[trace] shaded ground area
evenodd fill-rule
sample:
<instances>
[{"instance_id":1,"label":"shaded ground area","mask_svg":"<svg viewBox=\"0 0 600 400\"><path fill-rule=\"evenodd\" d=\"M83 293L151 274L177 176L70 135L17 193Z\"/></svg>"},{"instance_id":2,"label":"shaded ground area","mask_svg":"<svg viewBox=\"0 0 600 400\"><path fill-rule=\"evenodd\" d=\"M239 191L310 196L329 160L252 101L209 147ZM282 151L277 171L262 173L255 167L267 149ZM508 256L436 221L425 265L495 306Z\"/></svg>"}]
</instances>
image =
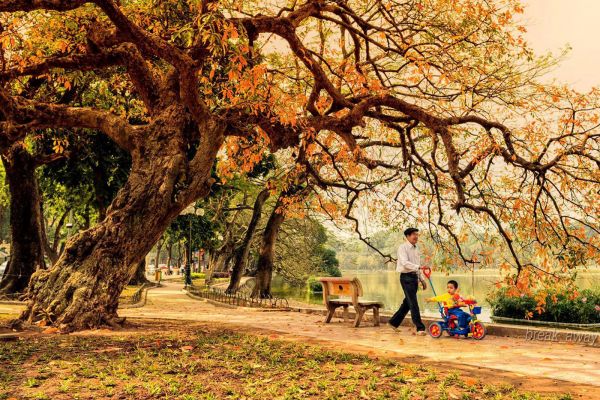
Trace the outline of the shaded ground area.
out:
<instances>
[{"instance_id":1,"label":"shaded ground area","mask_svg":"<svg viewBox=\"0 0 600 400\"><path fill-rule=\"evenodd\" d=\"M376 399L570 399L564 395L543 395L521 391L509 385L492 385L481 379L470 377L455 371L426 364L410 363L347 352L331 351L319 345L309 345L280 340L274 336L252 334L208 327L204 324L174 321L141 321L121 332L99 330L72 335L53 335L31 334L15 342L0 342L0 399L160 399Z\"/></svg>"},{"instance_id":2,"label":"shaded ground area","mask_svg":"<svg viewBox=\"0 0 600 400\"><path fill-rule=\"evenodd\" d=\"M201 321L219 326L243 327L255 331L274 331L298 340L318 342L332 349L372 351L392 357L412 358L417 357L429 363L452 363L454 368L464 367L473 370L482 368L491 369L490 379L501 371L510 372L511 376L529 381L533 378L548 378L543 382L544 390L566 390L563 380L586 385L600 385L600 349L573 343L560 343L489 336L482 341L466 339L415 337L407 327L398 333L385 326L375 328L368 319L359 329L354 329L338 320L331 324L324 324L322 316L280 311L265 312L258 309L250 309L221 307L202 301L192 300L183 293L179 284L169 283L165 287L149 290L146 307L119 311L120 315L129 317L160 318ZM600 400L600 386L596 386L596 397ZM569 383L569 389L575 386Z\"/></svg>"},{"instance_id":3,"label":"shaded ground area","mask_svg":"<svg viewBox=\"0 0 600 400\"><path fill-rule=\"evenodd\" d=\"M32 343L27 339L19 341L14 351L21 354L11 355L13 343L0 344L1 387L5 392L17 384L26 396L43 396L49 389L42 385L47 379L59 389L64 382L68 394L83 393L79 398L111 398L112 389L116 398L180 398L184 399L221 398L308 398L507 399L568 398L600 399L600 349L577 344L534 342L513 338L489 337L480 342L468 339L415 337L407 328L397 333L386 327L373 328L368 320L359 330L339 321L325 325L321 316L290 312L226 307L191 299L183 292L179 283L167 282L163 287L149 290L145 307L120 310L120 315L127 316L130 323L144 326L117 332L95 331L69 336L35 335ZM87 359L100 373L71 383L70 374L82 375L71 368L83 368ZM51 360L56 362L48 378L42 379ZM18 306L6 305L0 312L18 312ZM286 355L272 360L260 352ZM265 380L266 392L251 380ZM171 387L184 388L179 392L167 392ZM13 391L3 397L13 397L20 392ZM322 396L317 391L332 389ZM259 353L251 348L255 340ZM320 353L334 358L322 359ZM523 391L537 392L523 396ZM58 391L51 398L61 398ZM352 388L352 396L344 389ZM15 359L25 363L22 368ZM142 365L138 371L133 363ZM300 343L312 345L296 347Z\"/></svg>"}]
</instances>

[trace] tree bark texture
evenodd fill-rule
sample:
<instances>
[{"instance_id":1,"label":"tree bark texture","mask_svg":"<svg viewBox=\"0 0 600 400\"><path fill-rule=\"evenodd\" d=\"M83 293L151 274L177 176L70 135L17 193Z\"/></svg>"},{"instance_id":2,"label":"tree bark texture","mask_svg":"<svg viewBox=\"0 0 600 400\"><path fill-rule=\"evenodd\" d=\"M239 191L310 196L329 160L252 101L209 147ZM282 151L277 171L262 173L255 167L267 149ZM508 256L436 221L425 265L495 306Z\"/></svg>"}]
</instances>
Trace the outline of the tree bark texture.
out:
<instances>
[{"instance_id":1,"label":"tree bark texture","mask_svg":"<svg viewBox=\"0 0 600 400\"><path fill-rule=\"evenodd\" d=\"M285 219L285 215L280 208L283 206L283 194L281 194L278 199L266 225L262 238L257 265L257 269L255 279L256 283L253 290L252 296L259 298L271 298L271 283L274 263L275 247L279 231Z\"/></svg>"},{"instance_id":2,"label":"tree bark texture","mask_svg":"<svg viewBox=\"0 0 600 400\"><path fill-rule=\"evenodd\" d=\"M21 318L30 322L43 320L58 327L63 331L91 328L103 325L117 326L122 320L117 317L118 297L135 272L139 263L151 249L176 215L192 202L208 194L212 182L210 172L218 150L222 143L222 133L218 131L203 133L195 155L190 158L188 147L190 133L188 129L190 122L186 111L175 104L165 109L158 120L128 140L132 157L132 168L128 179L107 210L105 219L89 229L70 238L64 251L52 269L34 274L28 290L28 305Z\"/></svg>"},{"instance_id":3,"label":"tree bark texture","mask_svg":"<svg viewBox=\"0 0 600 400\"><path fill-rule=\"evenodd\" d=\"M26 149L17 145L9 149L2 157L8 183L11 201L10 205L11 249L11 256L4 274L0 283L0 293L7 294L22 293L26 288L32 275L36 270L45 268L43 254L43 224L41 208L41 201L37 179L35 175L36 163L34 157L28 153Z\"/></svg>"},{"instance_id":4,"label":"tree bark texture","mask_svg":"<svg viewBox=\"0 0 600 400\"><path fill-rule=\"evenodd\" d=\"M133 276L130 280L128 284L131 285L142 285L149 282L149 281L146 277L146 263L144 258L141 262L139 262L134 275Z\"/></svg>"},{"instance_id":5,"label":"tree bark texture","mask_svg":"<svg viewBox=\"0 0 600 400\"><path fill-rule=\"evenodd\" d=\"M208 284L212 283L214 273L222 272L226 272L231 260L233 256L234 249L233 242L229 242L217 250L211 253L211 256L209 260L209 266L206 275L205 279Z\"/></svg>"},{"instance_id":6,"label":"tree bark texture","mask_svg":"<svg viewBox=\"0 0 600 400\"><path fill-rule=\"evenodd\" d=\"M239 285L244 272L246 269L246 264L250 251L251 243L259 223L263 206L268 198L270 193L268 189L264 189L258 194L253 207L253 213L242 243L237 249L234 258L234 262L230 282L227 289L227 293L235 293L239 289Z\"/></svg>"},{"instance_id":7,"label":"tree bark texture","mask_svg":"<svg viewBox=\"0 0 600 400\"><path fill-rule=\"evenodd\" d=\"M164 241L163 239L159 239L156 244L156 252L154 264L156 270L157 269L160 262L161 250L164 243Z\"/></svg>"}]
</instances>

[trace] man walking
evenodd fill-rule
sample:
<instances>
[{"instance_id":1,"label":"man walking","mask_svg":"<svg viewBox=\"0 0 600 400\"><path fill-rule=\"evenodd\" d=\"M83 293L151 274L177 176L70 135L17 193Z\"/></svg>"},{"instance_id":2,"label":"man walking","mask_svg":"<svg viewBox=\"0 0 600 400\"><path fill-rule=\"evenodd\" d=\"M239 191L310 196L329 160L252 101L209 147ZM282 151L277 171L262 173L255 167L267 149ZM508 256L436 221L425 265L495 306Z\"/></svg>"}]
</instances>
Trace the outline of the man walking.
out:
<instances>
[{"instance_id":1,"label":"man walking","mask_svg":"<svg viewBox=\"0 0 600 400\"><path fill-rule=\"evenodd\" d=\"M419 280L424 291L427 287L426 283L421 273L420 254L417 244L419 236L418 229L414 228L409 228L404 231L406 241L398 246L397 257L397 266L396 271L400 272L400 281L405 297L399 309L388 322L394 329L398 328L409 311L411 312L411 318L417 330L417 335L425 335L425 326L421 319L419 307L417 300L417 293Z\"/></svg>"}]
</instances>

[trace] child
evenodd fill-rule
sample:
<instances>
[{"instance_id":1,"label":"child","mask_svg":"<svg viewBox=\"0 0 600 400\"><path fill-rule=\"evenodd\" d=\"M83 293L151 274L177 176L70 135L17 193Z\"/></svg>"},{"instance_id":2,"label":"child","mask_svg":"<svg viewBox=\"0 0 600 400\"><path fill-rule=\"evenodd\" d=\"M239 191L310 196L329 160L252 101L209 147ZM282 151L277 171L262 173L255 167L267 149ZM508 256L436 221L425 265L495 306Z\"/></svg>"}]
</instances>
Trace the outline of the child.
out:
<instances>
[{"instance_id":1,"label":"child","mask_svg":"<svg viewBox=\"0 0 600 400\"><path fill-rule=\"evenodd\" d=\"M428 302L442 302L447 309L449 315L456 315L458 327L462 329L467 327L470 320L470 315L459 308L465 306L463 299L458 293L458 283L454 280L449 280L447 283L447 293L427 299Z\"/></svg>"}]
</instances>

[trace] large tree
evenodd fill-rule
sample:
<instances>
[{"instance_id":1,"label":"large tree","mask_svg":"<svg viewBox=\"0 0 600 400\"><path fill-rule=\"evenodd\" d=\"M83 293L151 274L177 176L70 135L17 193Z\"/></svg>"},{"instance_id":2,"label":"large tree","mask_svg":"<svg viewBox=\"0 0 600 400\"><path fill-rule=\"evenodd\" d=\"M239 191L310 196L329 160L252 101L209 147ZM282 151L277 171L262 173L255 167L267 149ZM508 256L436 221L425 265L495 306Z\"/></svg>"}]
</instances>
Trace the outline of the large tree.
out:
<instances>
[{"instance_id":1,"label":"large tree","mask_svg":"<svg viewBox=\"0 0 600 400\"><path fill-rule=\"evenodd\" d=\"M37 135L36 144L42 153L52 155L53 151L58 150L55 156L67 153L73 157L58 157L57 161L45 164L38 172L43 204L43 212L45 220L45 253L53 265L62 253L69 232L87 228L104 218L107 208L127 179L130 166L129 157L102 133L89 131L82 135L79 131L62 131L57 132L50 131ZM71 228L65 228L67 223L71 224Z\"/></svg>"},{"instance_id":2,"label":"large tree","mask_svg":"<svg viewBox=\"0 0 600 400\"><path fill-rule=\"evenodd\" d=\"M250 255L251 245L260 221L263 206L270 195L270 189L263 189L256 197L254 202L252 215L241 243L235 251L233 264L230 281L226 291L228 293L235 293L239 288L240 282L243 275L246 270L247 261Z\"/></svg>"},{"instance_id":3,"label":"large tree","mask_svg":"<svg viewBox=\"0 0 600 400\"><path fill-rule=\"evenodd\" d=\"M285 214L283 208L283 201L286 195L282 193L279 196L271 213L261 236L261 240L256 267L255 283L251 296L261 298L271 298L271 283L272 279L276 244L280 229L285 219Z\"/></svg>"},{"instance_id":4,"label":"large tree","mask_svg":"<svg viewBox=\"0 0 600 400\"><path fill-rule=\"evenodd\" d=\"M2 160L5 170L10 193L10 197L11 255L4 276L0 276L0 294L12 294L24 292L32 275L36 269L45 268L43 244L43 231L42 214L39 185L36 176L36 168L40 165L37 158L29 152L22 143L17 143L5 152L2 156Z\"/></svg>"},{"instance_id":5,"label":"large tree","mask_svg":"<svg viewBox=\"0 0 600 400\"><path fill-rule=\"evenodd\" d=\"M0 3L2 56L0 100L0 146L20 139L39 128L86 128L102 131L131 156L132 165L128 180L108 208L104 220L70 239L62 256L52 269L35 273L28 290L28 306L22 317L31 321L42 319L65 330L117 323L117 297L141 260L175 216L193 201L208 194L213 180L210 173L220 149L226 145L221 164L228 171L238 160L226 156L232 147L245 149L243 167L259 161L266 146L272 151L288 147L299 147L290 154L320 187L346 192L348 205L355 205L360 194L382 182L396 182L413 193L400 205L410 208L409 200L419 195L427 205L431 223L460 242L455 225L447 219L450 212L495 228L504 240L522 285L531 277L531 271L545 270L547 265L520 259L514 236L526 236L549 256L571 252L597 258L598 242L598 144L596 92L585 97L568 90L540 85L536 79L551 61L534 59L511 16L523 10L518 0L351 1L263 2L165 1L158 4L130 1L119 4L112 0L11 0ZM133 90L141 103L134 107L114 107L100 101L87 108L74 101L68 105L21 97L19 89L28 76L51 75L56 90L89 73L98 77L94 87L111 86L115 97ZM512 225L505 216L515 208L521 218ZM321 198L325 211L335 211Z\"/></svg>"},{"instance_id":6,"label":"large tree","mask_svg":"<svg viewBox=\"0 0 600 400\"><path fill-rule=\"evenodd\" d=\"M312 188L301 181L306 177L302 176L297 177L300 181L289 185L286 189L280 192L262 233L261 238L256 265L255 282L253 289L252 296L262 298L271 298L271 283L275 264L276 246L281 228L287 217L292 211L289 207L300 205Z\"/></svg>"}]
</instances>

